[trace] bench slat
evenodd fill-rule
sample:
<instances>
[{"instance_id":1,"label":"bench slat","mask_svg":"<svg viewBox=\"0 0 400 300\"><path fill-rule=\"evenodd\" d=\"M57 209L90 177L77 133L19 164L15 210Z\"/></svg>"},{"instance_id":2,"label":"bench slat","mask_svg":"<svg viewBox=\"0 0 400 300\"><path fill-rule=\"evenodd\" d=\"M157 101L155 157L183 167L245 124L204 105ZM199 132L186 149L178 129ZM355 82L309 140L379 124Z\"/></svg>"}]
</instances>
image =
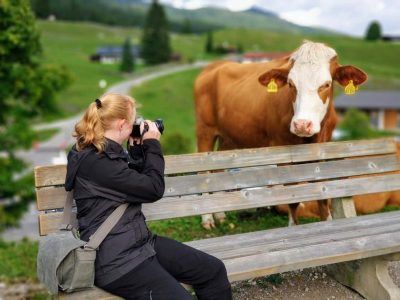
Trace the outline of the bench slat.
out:
<instances>
[{"instance_id":1,"label":"bench slat","mask_svg":"<svg viewBox=\"0 0 400 300\"><path fill-rule=\"evenodd\" d=\"M400 232L388 233L364 237L359 237L342 241L331 241L328 243L308 246L281 251L273 252L266 252L259 254L237 258L224 260L230 281L235 281L300 269L342 262L400 252Z\"/></svg>"},{"instance_id":2,"label":"bench slat","mask_svg":"<svg viewBox=\"0 0 400 300\"><path fill-rule=\"evenodd\" d=\"M400 189L400 174L392 174L388 175L373 176L373 184L371 184L371 177L345 179L321 182L300 184L289 186L276 186L272 188L258 188L226 193L224 192L199 196L186 196L174 198L164 198L154 203L143 205L143 211L148 220L155 220L196 215L215 212L237 210L267 206L323 199L346 197L356 195L398 190ZM39 214L40 234L45 235L57 229L61 218L61 213Z\"/></svg>"},{"instance_id":3,"label":"bench slat","mask_svg":"<svg viewBox=\"0 0 400 300\"><path fill-rule=\"evenodd\" d=\"M367 157L315 163L274 167L267 166L233 170L229 172L223 172L183 176L171 177L166 177L166 188L164 197L189 194L196 194L206 192L212 192L263 186L329 179L359 175L388 172L400 170L400 162L396 155L388 155L380 157ZM65 188L61 186L59 187L44 187L36 190L37 204L38 210L42 210L63 208L66 196Z\"/></svg>"},{"instance_id":4,"label":"bench slat","mask_svg":"<svg viewBox=\"0 0 400 300\"><path fill-rule=\"evenodd\" d=\"M283 239L273 242L266 242L263 240L254 241L245 245L235 245L235 248L227 249L215 249L212 254L224 260L269 252L281 251L308 246L311 245L328 243L332 241L345 240L373 235L395 232L400 233L400 223L398 221L386 222L380 225L372 226L366 228L362 227L358 227L344 231L336 232L328 232L322 235L316 235L310 230L308 236L304 236L301 239L296 237L289 240Z\"/></svg>"},{"instance_id":5,"label":"bench slat","mask_svg":"<svg viewBox=\"0 0 400 300\"><path fill-rule=\"evenodd\" d=\"M302 162L361 156L389 154L396 152L396 143L394 139L375 139L373 140L350 141L322 143L316 144L308 144L289 146L270 147L212 152L165 156L166 164L165 174L171 174L184 173L233 168L297 162ZM36 187L59 185L64 184L66 171L65 165L57 165L55 166L43 166L35 168L35 183Z\"/></svg>"},{"instance_id":6,"label":"bench slat","mask_svg":"<svg viewBox=\"0 0 400 300\"><path fill-rule=\"evenodd\" d=\"M400 218L400 211L367 215L356 218L349 218L335 219L334 222L319 222L317 226L313 223L290 227L290 229L284 228L279 228L253 232L230 235L193 241L187 242L188 245L209 253L216 253L249 246L282 244L291 241L301 241L312 238L327 237L327 241L331 238L327 235L339 235L358 230L370 230L376 227L384 228L396 223L400 225L398 221Z\"/></svg>"}]
</instances>

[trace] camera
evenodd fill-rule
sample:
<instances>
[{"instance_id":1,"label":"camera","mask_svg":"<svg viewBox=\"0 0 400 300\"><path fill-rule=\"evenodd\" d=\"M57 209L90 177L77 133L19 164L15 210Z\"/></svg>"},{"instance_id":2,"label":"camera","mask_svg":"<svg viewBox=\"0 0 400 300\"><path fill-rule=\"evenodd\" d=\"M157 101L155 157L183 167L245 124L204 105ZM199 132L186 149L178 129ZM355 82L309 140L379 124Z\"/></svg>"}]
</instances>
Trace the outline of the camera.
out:
<instances>
[{"instance_id":1,"label":"camera","mask_svg":"<svg viewBox=\"0 0 400 300\"><path fill-rule=\"evenodd\" d=\"M142 145L136 143L135 142L133 146L129 146L129 144L127 141L127 148L130 154L130 157L128 157L128 164L129 168L134 169L139 172L142 172L145 160L145 154ZM149 130L149 126L141 116L135 119L132 132L130 136L134 138L142 138L145 133ZM163 133L164 129L163 119L157 119L153 121L161 134ZM144 123L144 128L142 133L140 129L142 123Z\"/></svg>"},{"instance_id":2,"label":"camera","mask_svg":"<svg viewBox=\"0 0 400 300\"><path fill-rule=\"evenodd\" d=\"M140 138L148 131L149 127L142 117L138 117L135 121L133 127L133 129L130 136L134 138ZM155 124L160 133L162 134L164 130L164 127L163 120L159 118L153 121ZM140 128L143 121L144 123L144 129L142 133L140 129Z\"/></svg>"}]
</instances>

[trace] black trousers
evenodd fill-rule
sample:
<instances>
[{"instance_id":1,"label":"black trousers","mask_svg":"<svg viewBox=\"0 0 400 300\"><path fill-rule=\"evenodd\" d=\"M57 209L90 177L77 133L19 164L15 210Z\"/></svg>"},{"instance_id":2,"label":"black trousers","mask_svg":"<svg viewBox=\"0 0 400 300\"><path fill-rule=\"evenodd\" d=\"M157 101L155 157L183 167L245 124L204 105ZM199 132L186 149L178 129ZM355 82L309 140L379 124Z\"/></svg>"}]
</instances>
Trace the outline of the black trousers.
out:
<instances>
[{"instance_id":1,"label":"black trousers","mask_svg":"<svg viewBox=\"0 0 400 300\"><path fill-rule=\"evenodd\" d=\"M232 299L231 287L227 277L226 269L222 261L208 254L171 239L165 237L155 236L155 242L154 247L157 254L145 261L128 273L117 280L101 288L115 295L128 299L177 300L188 300L193 298L190 294L179 282L192 285L199 300L228 300Z\"/></svg>"}]
</instances>

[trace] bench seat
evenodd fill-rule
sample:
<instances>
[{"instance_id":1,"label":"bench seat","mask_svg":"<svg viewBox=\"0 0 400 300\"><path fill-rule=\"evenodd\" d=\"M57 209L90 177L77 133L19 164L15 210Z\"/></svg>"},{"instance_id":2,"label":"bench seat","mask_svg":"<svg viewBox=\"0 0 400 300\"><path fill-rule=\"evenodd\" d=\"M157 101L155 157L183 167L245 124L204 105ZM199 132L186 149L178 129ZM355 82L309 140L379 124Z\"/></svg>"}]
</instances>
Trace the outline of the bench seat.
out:
<instances>
[{"instance_id":1,"label":"bench seat","mask_svg":"<svg viewBox=\"0 0 400 300\"><path fill-rule=\"evenodd\" d=\"M226 267L230 281L236 281L305 268L342 262L400 252L400 211L396 211L349 218L338 219L330 221L313 223L286 228L279 228L205 239L187 242L185 244L213 255L223 260ZM96 288L89 291L80 292L82 299L121 299ZM77 293L71 294L61 293L60 299L77 299Z\"/></svg>"}]
</instances>

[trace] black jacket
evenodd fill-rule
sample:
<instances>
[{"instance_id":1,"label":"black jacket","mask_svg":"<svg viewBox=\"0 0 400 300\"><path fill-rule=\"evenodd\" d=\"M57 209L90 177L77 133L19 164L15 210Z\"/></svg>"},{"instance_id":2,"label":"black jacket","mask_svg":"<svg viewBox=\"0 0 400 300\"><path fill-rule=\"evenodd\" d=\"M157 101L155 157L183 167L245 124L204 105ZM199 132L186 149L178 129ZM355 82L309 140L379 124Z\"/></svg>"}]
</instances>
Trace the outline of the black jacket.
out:
<instances>
[{"instance_id":1,"label":"black jacket","mask_svg":"<svg viewBox=\"0 0 400 300\"><path fill-rule=\"evenodd\" d=\"M147 258L156 255L151 242L152 235L146 225L144 216L141 211L141 204L155 201L161 198L164 192L164 161L159 141L152 139L144 140L143 147L145 158L143 169L140 173L128 167L128 154L119 144L107 138L104 154L96 154L96 148L92 145L78 152L74 145L68 155L67 174L64 188L68 191L72 190L76 202L80 236L82 240L88 241L90 237L112 212L122 203L131 203L125 213L100 246L96 258L96 269L95 284L101 287L108 284L130 271Z\"/></svg>"}]
</instances>

